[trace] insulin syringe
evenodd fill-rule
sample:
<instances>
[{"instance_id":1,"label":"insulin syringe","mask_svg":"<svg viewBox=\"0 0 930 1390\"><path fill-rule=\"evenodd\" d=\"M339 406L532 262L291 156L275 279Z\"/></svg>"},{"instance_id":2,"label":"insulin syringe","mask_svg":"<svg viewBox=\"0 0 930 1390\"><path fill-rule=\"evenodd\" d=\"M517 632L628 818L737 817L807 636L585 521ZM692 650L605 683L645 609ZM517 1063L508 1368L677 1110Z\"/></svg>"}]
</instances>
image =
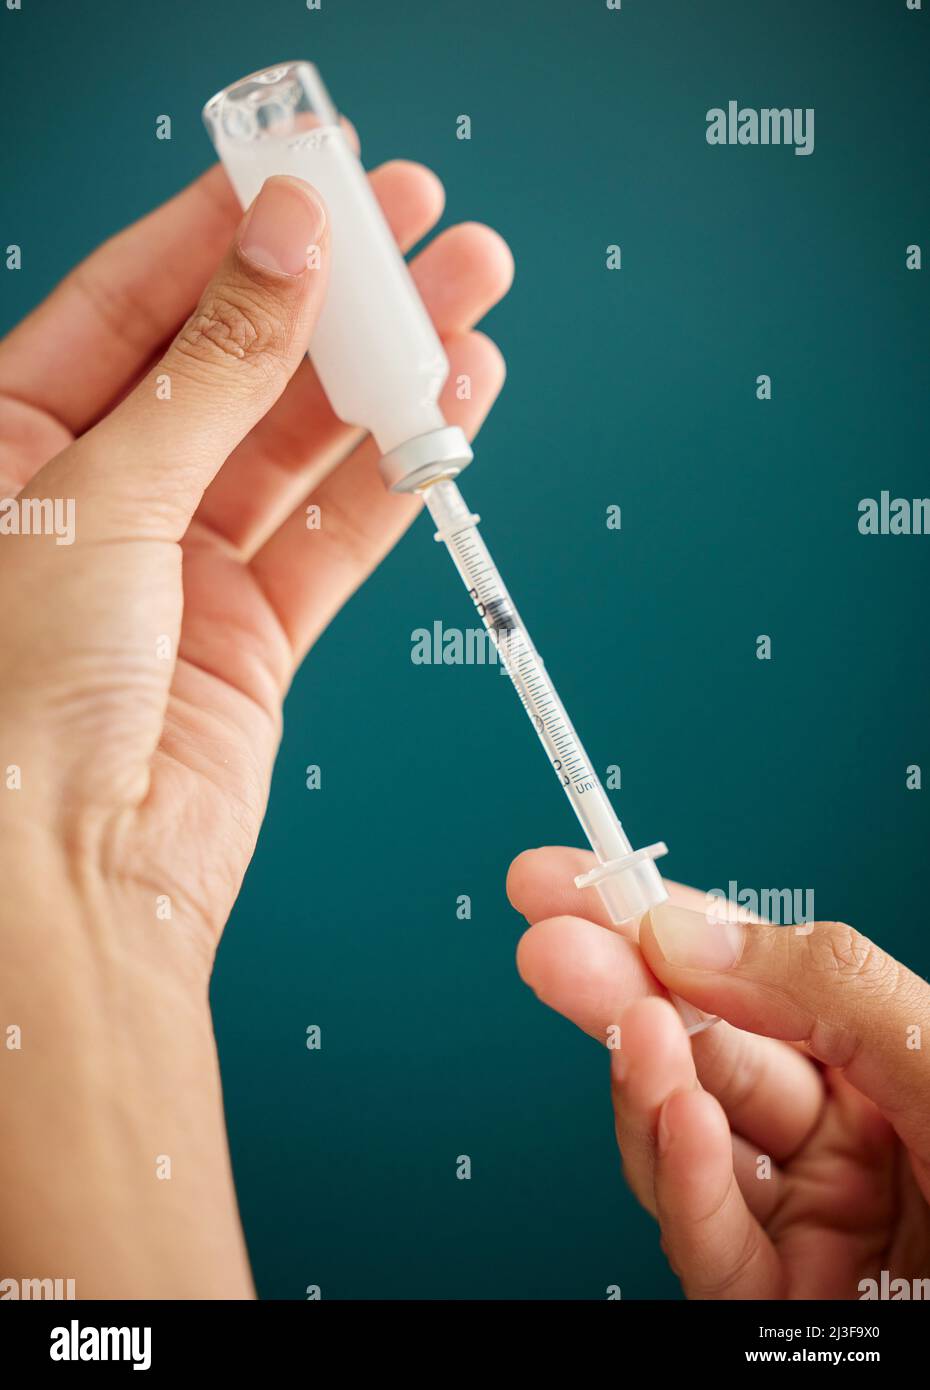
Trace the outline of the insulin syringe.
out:
<instances>
[{"instance_id":1,"label":"insulin syringe","mask_svg":"<svg viewBox=\"0 0 930 1390\"><path fill-rule=\"evenodd\" d=\"M479 516L471 514L454 479L442 477L420 488L436 530L436 540L443 541L532 723L598 862L594 868L574 880L578 888L596 886L613 926L634 932L643 913L668 897L654 861L668 850L662 842L634 851L577 734L478 529ZM676 996L675 1002L690 1035L701 1032L716 1021Z\"/></svg>"},{"instance_id":2,"label":"insulin syringe","mask_svg":"<svg viewBox=\"0 0 930 1390\"><path fill-rule=\"evenodd\" d=\"M667 896L653 861L667 850L663 843L635 853L587 755L481 535L478 529L479 516L471 514L454 480L444 477L420 489L436 529L436 539L444 542L527 712L567 797L598 860L598 867L578 880L579 886L599 884L611 921L618 926L634 920Z\"/></svg>"},{"instance_id":3,"label":"insulin syringe","mask_svg":"<svg viewBox=\"0 0 930 1390\"><path fill-rule=\"evenodd\" d=\"M450 366L358 158L346 138L336 110L314 66L295 61L254 73L214 96L203 110L208 131L244 208L251 203L267 176L289 174L306 180L323 194L331 226L331 259L326 297L310 345L310 358L335 414L343 421L371 432L381 452L380 471L389 489L421 495L528 714L596 857L596 867L574 880L579 888L596 887L612 925L633 935L643 914L668 897L654 860L667 851L662 843L634 851L541 661L454 479L470 462L473 454L462 430L446 423L437 402ZM682 1001L676 1001L691 1033L713 1022Z\"/></svg>"}]
</instances>

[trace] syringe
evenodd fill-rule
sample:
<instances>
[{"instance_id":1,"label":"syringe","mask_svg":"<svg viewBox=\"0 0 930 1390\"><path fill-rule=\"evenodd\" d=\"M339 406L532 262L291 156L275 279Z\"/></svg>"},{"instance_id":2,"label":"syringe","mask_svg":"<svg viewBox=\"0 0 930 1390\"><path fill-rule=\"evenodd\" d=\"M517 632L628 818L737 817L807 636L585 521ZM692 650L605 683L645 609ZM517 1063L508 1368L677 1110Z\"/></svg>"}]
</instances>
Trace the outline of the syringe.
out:
<instances>
[{"instance_id":1,"label":"syringe","mask_svg":"<svg viewBox=\"0 0 930 1390\"><path fill-rule=\"evenodd\" d=\"M516 689L566 795L599 862L598 868L576 880L579 885L598 884L614 925L629 923L667 896L652 861L667 850L664 844L656 844L636 854L588 757L497 568L478 529L479 517L469 511L455 482L445 476L420 489L436 528L436 539L443 541Z\"/></svg>"},{"instance_id":2,"label":"syringe","mask_svg":"<svg viewBox=\"0 0 930 1390\"><path fill-rule=\"evenodd\" d=\"M635 936L641 915L668 897L654 861L667 850L662 842L634 851L590 762L482 538L453 478L473 459L463 431L445 422L437 401L448 372L447 359L357 157L345 138L336 110L315 68L306 62L281 64L246 77L212 98L203 110L207 128L243 206L250 205L266 177L287 173L305 179L323 193L331 225L331 257L326 298L310 346L310 358L335 413L345 422L371 431L382 453L379 470L393 491L420 493L516 688L595 855L596 867L575 879L578 888L596 887L612 924ZM690 1033L715 1022L676 999Z\"/></svg>"},{"instance_id":3,"label":"syringe","mask_svg":"<svg viewBox=\"0 0 930 1390\"><path fill-rule=\"evenodd\" d=\"M653 861L668 851L662 842L634 851L478 529L480 518L469 510L455 481L443 476L419 488L436 528L436 540L444 543L530 719L599 864L574 880L578 888L596 886L613 925L634 932L643 913L668 897ZM690 1035L702 1031L718 1020L707 1016L677 996L674 1001Z\"/></svg>"}]
</instances>

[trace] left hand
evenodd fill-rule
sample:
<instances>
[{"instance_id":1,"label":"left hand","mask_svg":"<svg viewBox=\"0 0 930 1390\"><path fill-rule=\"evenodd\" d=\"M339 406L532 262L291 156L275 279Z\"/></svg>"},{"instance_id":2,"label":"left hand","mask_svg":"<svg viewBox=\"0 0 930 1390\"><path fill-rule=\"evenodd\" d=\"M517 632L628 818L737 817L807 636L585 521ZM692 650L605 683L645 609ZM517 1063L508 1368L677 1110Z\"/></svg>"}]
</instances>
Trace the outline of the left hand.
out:
<instances>
[{"instance_id":1,"label":"left hand","mask_svg":"<svg viewBox=\"0 0 930 1390\"><path fill-rule=\"evenodd\" d=\"M374 442L334 416L305 352L324 293L332 237L313 191L271 178L245 218L221 167L214 167L171 201L95 251L0 347L0 497L75 500L75 543L59 546L52 536L0 534L0 588L6 616L0 676L0 744L22 771L22 792L0 798L0 825L13 866L7 897L27 913L37 884L59 880L61 895L76 888L74 913L95 921L91 955L99 948L204 996L216 946L256 843L280 735L283 699L298 663L336 613L408 527L422 504L384 489ZM410 267L452 364L442 403L449 421L475 434L504 380L501 353L472 326L508 289L513 268L508 248L491 229L468 223L445 230ZM443 187L428 169L398 160L373 171L371 183L402 251L421 239L442 214ZM321 242L322 269L306 268L307 240ZM173 931L158 931L157 903L170 903ZM320 529L307 529L309 503L320 507ZM454 389L462 373L472 381L468 400Z\"/></svg>"},{"instance_id":2,"label":"left hand","mask_svg":"<svg viewBox=\"0 0 930 1390\"><path fill-rule=\"evenodd\" d=\"M300 179L269 178L244 218L223 171L215 167L169 203L98 250L0 344L0 594L5 622L0 654L0 841L4 850L0 921L0 1133L0 1263L4 1277L60 1272L75 1278L79 1297L245 1297L252 1291L231 1178L208 988L216 946L250 859L264 812L289 681L310 645L416 516L419 500L388 494L378 474L375 443L335 418L305 353L324 295L332 239L321 198ZM468 224L441 233L411 268L452 364L442 408L469 434L476 433L504 378L501 354L472 324L507 290L512 269L508 249L490 229ZM442 212L439 180L421 166L393 162L373 172L371 183L402 250L427 234ZM307 527L307 504L319 506L321 528ZM472 382L467 401L454 388L462 374Z\"/></svg>"}]
</instances>

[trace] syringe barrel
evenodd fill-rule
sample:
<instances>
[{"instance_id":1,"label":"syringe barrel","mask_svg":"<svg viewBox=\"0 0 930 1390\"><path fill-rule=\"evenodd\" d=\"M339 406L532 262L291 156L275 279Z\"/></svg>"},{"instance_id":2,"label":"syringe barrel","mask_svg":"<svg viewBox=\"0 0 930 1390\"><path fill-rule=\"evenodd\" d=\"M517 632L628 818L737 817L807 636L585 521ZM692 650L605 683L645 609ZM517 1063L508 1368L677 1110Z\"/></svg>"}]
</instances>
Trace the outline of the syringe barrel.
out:
<instances>
[{"instance_id":1,"label":"syringe barrel","mask_svg":"<svg viewBox=\"0 0 930 1390\"><path fill-rule=\"evenodd\" d=\"M449 473L459 472L472 455L460 431L447 427L437 401L449 371L446 355L361 164L349 144L333 104L313 64L292 61L252 74L215 95L203 109L205 124L243 207L249 206L267 177L286 173L306 180L324 196L331 227L328 288L309 350L314 367L335 413L345 422L371 432L383 454L393 456L383 471L389 486L396 486L414 471L428 469L432 455L441 455ZM420 441L416 450L404 452L412 441Z\"/></svg>"}]
</instances>

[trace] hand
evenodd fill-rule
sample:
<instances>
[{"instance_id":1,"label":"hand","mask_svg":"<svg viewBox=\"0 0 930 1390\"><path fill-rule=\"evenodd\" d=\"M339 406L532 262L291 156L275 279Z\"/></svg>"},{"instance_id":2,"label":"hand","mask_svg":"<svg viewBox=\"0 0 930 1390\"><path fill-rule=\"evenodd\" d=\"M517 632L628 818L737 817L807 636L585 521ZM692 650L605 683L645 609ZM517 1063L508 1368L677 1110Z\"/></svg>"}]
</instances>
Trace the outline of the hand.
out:
<instances>
[{"instance_id":1,"label":"hand","mask_svg":"<svg viewBox=\"0 0 930 1390\"><path fill-rule=\"evenodd\" d=\"M333 417L305 353L324 292L330 242L325 209L313 190L295 179L270 179L244 218L219 168L97 251L0 345L0 498L0 581L5 626L0 665L0 832L5 853L0 918L0 1131L0 1260L4 1275L75 1277L78 1296L244 1297L251 1289L232 1188L207 990L215 948L253 850L265 806L285 690L306 649L417 515L418 500L388 494L379 478L375 445ZM500 353L472 325L509 287L512 264L505 245L487 228L464 224L443 233L415 260L412 272L451 358L446 418L475 434L505 375ZM444 194L435 176L417 165L392 162L373 173L372 184L401 247L418 242L439 218ZM56 518L59 534L33 534L32 516ZM321 529L307 529L307 504L320 507ZM470 376L471 399L459 401L453 383ZM310 245L321 247L321 267L307 264Z\"/></svg>"},{"instance_id":2,"label":"hand","mask_svg":"<svg viewBox=\"0 0 930 1390\"><path fill-rule=\"evenodd\" d=\"M114 922L113 951L150 954L152 969L176 971L204 987L217 942L255 845L279 737L282 699L298 663L328 622L408 526L420 507L417 498L389 495L379 477L375 444L336 419L304 354L325 290L330 235L321 201L299 180L271 179L243 221L223 171L216 167L175 199L100 249L0 346L0 495L75 500L75 544L65 548L52 537L0 535L0 587L6 618L0 682L0 724L6 764L20 765L23 791L0 801L7 829L26 857L23 879L40 877L60 863L98 918ZM442 403L449 419L474 435L500 388L504 371L499 351L471 326L508 289L510 253L491 230L466 224L445 232L414 262L413 273L451 357L450 384ZM421 166L394 162L376 171L371 180L399 243L406 248L427 233L442 212L439 180ZM154 958L145 947L167 899L175 931L159 933ZM472 379L471 400L457 400L453 382L463 372ZM307 270L307 245L320 243L323 268ZM321 508L321 530L307 529L307 503Z\"/></svg>"},{"instance_id":3,"label":"hand","mask_svg":"<svg viewBox=\"0 0 930 1390\"><path fill-rule=\"evenodd\" d=\"M930 1275L930 986L843 923L811 923L810 929L712 920L703 893L668 883L670 900L642 919L639 948L607 927L591 892L574 889L573 877L591 867L592 855L572 849L550 848L524 853L513 863L507 885L512 904L533 924L519 943L520 974L542 1000L605 1044L619 1024L620 1046L611 1053L612 1095L625 1174L637 1198L660 1222L663 1248L690 1298L857 1298L868 1296L889 1296L895 1278L910 1282ZM665 990L724 1020L690 1040Z\"/></svg>"}]
</instances>

